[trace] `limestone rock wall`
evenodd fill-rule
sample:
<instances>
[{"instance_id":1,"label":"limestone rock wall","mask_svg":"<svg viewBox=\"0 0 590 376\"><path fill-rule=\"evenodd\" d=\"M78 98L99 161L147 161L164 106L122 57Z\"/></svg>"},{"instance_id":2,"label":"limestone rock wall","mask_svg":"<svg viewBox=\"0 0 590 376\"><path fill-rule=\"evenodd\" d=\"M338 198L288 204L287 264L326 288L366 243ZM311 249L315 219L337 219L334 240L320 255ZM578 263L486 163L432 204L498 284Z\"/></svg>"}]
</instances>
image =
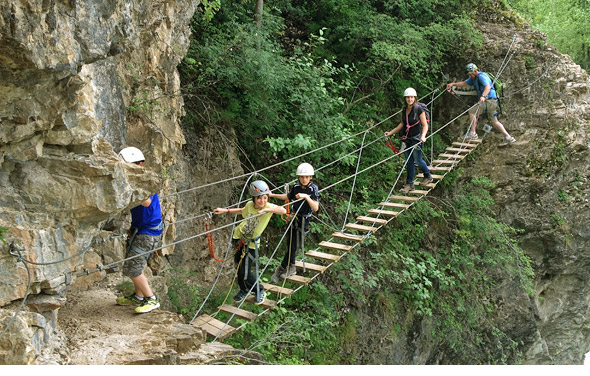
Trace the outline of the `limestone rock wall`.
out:
<instances>
[{"instance_id":1,"label":"limestone rock wall","mask_svg":"<svg viewBox=\"0 0 590 376\"><path fill-rule=\"evenodd\" d=\"M22 257L38 264L28 264L31 286L25 310L39 313L44 319L19 320L16 338L8 334L0 340L0 363L31 363L54 331L44 329L55 324L55 317L64 300L65 286L75 282L81 270L124 258L123 239L111 237L127 230L128 210L155 192L165 193L174 189L174 182L164 176L162 170L175 163L178 151L185 142L179 123L183 110L177 67L189 44L190 20L199 2L189 0L169 1L91 0L73 1L37 0L8 0L0 3L0 227L7 229L0 251L0 323L8 322L27 290L28 274L23 263L8 251L17 249ZM118 150L126 146L136 146L143 150L147 160L144 168L123 163L117 157ZM169 220L174 217L174 198L162 202L165 218ZM16 342L25 345L17 358L7 357ZM172 225L164 236L165 243L175 237L175 229ZM102 279L102 273L96 273L95 280ZM74 257L84 251L83 257Z\"/></svg>"},{"instance_id":2,"label":"limestone rock wall","mask_svg":"<svg viewBox=\"0 0 590 376\"><path fill-rule=\"evenodd\" d=\"M589 137L590 83L587 73L566 56L547 43L544 35L513 19L499 19L495 12L479 25L484 35L486 48L458 62L455 68L458 76L450 80L465 79L461 76L465 64L472 61L483 71L497 74L504 60L511 58L499 78L506 85L501 122L518 141L512 146L505 146L501 136L495 129L485 138L480 157L465 166L466 179L476 176L487 176L497 185L494 194L498 218L523 232L518 237L519 245L532 260L536 276L534 288L538 295L531 300L520 292L505 286L498 286L497 294L504 303L499 309L508 330L524 343L523 362L531 364L582 364L585 353L590 350L590 277L589 206L590 190L587 183L590 176L590 141ZM445 118L452 118L459 110L463 111L462 102L448 96L441 106ZM465 115L456 131L462 135L467 128L468 119ZM484 135L481 126L477 128L480 137ZM509 50L514 36L515 42Z\"/></svg>"}]
</instances>

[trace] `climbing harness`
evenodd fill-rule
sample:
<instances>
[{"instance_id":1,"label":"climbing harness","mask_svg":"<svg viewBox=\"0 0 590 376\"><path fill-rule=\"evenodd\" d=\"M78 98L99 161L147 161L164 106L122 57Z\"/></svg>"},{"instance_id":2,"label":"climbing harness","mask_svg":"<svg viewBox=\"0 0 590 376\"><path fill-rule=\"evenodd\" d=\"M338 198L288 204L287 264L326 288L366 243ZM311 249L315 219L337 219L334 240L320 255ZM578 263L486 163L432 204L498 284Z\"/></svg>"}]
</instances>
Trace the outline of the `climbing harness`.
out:
<instances>
[{"instance_id":1,"label":"climbing harness","mask_svg":"<svg viewBox=\"0 0 590 376\"><path fill-rule=\"evenodd\" d=\"M418 119L414 124L410 124L409 119L409 115L406 108L405 110L404 108L405 113L405 117L406 121L405 126L406 131L404 135L402 135L402 140L406 140L408 137L409 130L415 126L421 123L420 117L418 117ZM425 114L427 123L430 123L430 114L428 110L427 106L422 103L418 102L419 103L416 103L415 107L420 106Z\"/></svg>"}]
</instances>

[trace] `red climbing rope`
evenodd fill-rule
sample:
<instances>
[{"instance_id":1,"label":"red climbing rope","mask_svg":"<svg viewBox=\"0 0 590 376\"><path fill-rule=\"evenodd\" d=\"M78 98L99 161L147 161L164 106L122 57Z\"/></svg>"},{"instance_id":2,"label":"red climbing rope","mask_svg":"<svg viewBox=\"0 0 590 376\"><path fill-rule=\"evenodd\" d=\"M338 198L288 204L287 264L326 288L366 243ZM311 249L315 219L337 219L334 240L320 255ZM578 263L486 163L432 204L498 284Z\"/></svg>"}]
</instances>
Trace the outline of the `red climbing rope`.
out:
<instances>
[{"instance_id":1,"label":"red climbing rope","mask_svg":"<svg viewBox=\"0 0 590 376\"><path fill-rule=\"evenodd\" d=\"M209 250L211 257L215 260L219 262L225 262L225 260L223 260L216 258L213 245L213 238L211 230L212 230L212 225L209 220L205 223L205 228L207 232L206 235L208 242Z\"/></svg>"}]
</instances>

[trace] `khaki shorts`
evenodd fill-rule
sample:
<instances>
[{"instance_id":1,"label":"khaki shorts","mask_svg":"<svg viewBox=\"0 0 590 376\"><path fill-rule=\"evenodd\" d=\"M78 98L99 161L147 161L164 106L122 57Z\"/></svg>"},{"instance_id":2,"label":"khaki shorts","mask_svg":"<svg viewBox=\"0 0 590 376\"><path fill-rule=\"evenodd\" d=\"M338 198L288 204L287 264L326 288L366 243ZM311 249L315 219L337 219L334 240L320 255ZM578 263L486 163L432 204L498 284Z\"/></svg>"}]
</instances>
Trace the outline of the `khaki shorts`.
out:
<instances>
[{"instance_id":1,"label":"khaki shorts","mask_svg":"<svg viewBox=\"0 0 590 376\"><path fill-rule=\"evenodd\" d=\"M498 113L498 108L499 108L497 99L486 99L484 103L479 102L471 108L470 107L469 113L478 116L485 115L489 118L490 116L495 117Z\"/></svg>"},{"instance_id":2,"label":"khaki shorts","mask_svg":"<svg viewBox=\"0 0 590 376\"><path fill-rule=\"evenodd\" d=\"M157 236L145 234L137 234L134 239L126 254L125 259L142 253L142 256L136 257L125 261L123 268L123 275L132 278L138 277L143 271L147 264L147 261L151 253L146 253L158 247L162 236Z\"/></svg>"}]
</instances>

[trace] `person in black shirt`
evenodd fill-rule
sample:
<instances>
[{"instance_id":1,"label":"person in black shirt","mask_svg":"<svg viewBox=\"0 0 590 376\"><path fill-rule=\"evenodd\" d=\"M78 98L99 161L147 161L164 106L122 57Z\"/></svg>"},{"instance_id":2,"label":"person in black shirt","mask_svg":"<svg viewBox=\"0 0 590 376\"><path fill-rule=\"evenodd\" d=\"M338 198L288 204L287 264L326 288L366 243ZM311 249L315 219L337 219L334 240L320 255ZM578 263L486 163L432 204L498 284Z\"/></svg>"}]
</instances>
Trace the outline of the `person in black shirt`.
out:
<instances>
[{"instance_id":1,"label":"person in black shirt","mask_svg":"<svg viewBox=\"0 0 590 376\"><path fill-rule=\"evenodd\" d=\"M299 181L287 194L279 194L271 193L270 196L276 198L284 200L296 201L291 208L292 213L296 213L289 232L289 246L280 266L276 269L271 278L274 283L278 283L279 279L284 279L296 274L296 253L298 249L302 247L305 235L309 232L309 225L312 213L319 211L319 190L317 186L311 182L314 174L314 168L308 163L303 163L298 166L296 173Z\"/></svg>"},{"instance_id":2,"label":"person in black shirt","mask_svg":"<svg viewBox=\"0 0 590 376\"><path fill-rule=\"evenodd\" d=\"M406 105L402 115L402 120L393 130L384 132L384 136L390 136L397 133L401 133L402 139L402 149L406 157L407 163L406 165L407 173L406 183L400 192L407 194L414 189L415 168L414 163L416 162L424 174L425 177L420 184L425 185L433 181L428 167L422 157L422 148L423 144L426 140L426 135L428 131L427 112L426 104L418 102L416 90L412 88L407 88L404 93L404 98ZM409 149L418 144L414 149Z\"/></svg>"}]
</instances>

